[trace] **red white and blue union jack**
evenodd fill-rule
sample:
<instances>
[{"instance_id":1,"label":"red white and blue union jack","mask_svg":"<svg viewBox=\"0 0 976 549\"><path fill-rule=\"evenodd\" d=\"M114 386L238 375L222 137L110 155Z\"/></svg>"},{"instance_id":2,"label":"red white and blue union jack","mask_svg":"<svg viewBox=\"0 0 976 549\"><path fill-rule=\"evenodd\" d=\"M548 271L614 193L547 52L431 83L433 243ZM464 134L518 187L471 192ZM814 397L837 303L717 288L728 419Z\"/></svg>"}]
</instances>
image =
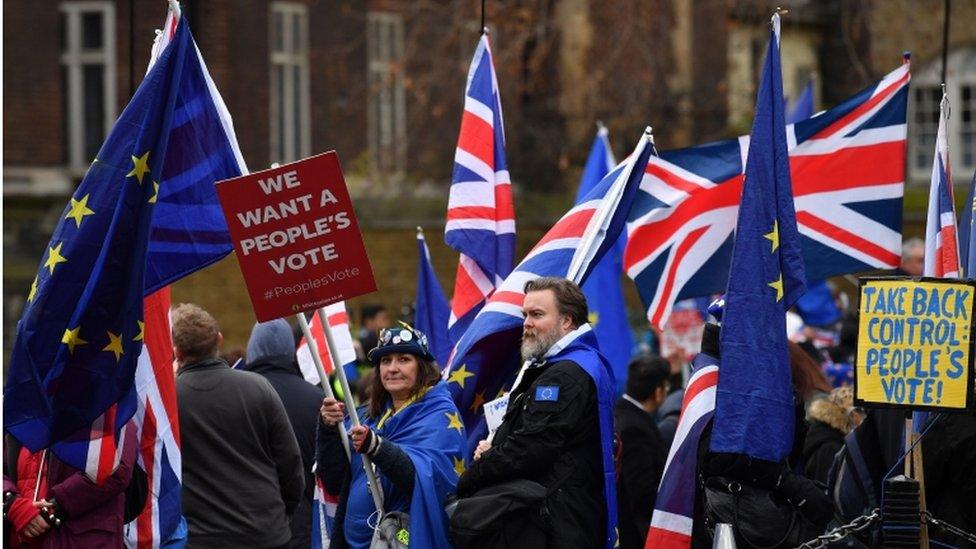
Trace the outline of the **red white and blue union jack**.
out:
<instances>
[{"instance_id":1,"label":"red white and blue union jack","mask_svg":"<svg viewBox=\"0 0 976 549\"><path fill-rule=\"evenodd\" d=\"M951 169L949 160L947 132L948 118L948 98L944 95L940 104L940 113L931 180L926 225L924 266L923 275L928 276L950 278L958 278L960 274L960 266L956 219L954 208L953 193L951 182Z\"/></svg>"},{"instance_id":2,"label":"red white and blue union jack","mask_svg":"<svg viewBox=\"0 0 976 549\"><path fill-rule=\"evenodd\" d=\"M712 357L700 353L695 360L695 370L685 390L680 418L662 476L645 545L645 549L686 548L691 546L697 479L698 450L701 434L714 415L719 366Z\"/></svg>"},{"instance_id":3,"label":"red white and blue union jack","mask_svg":"<svg viewBox=\"0 0 976 549\"><path fill-rule=\"evenodd\" d=\"M524 287L528 281L544 276L565 277L581 285L599 260L615 243L622 230L642 176L641 168L655 151L649 133L641 139L631 157L608 174L552 227L489 298L455 348L443 374L463 419L471 448L486 435L482 404L495 398L513 382L520 364L519 343L522 334Z\"/></svg>"},{"instance_id":4,"label":"red white and blue union jack","mask_svg":"<svg viewBox=\"0 0 976 549\"><path fill-rule=\"evenodd\" d=\"M464 109L456 151L445 233L446 243L460 253L449 327L452 342L457 342L492 292L511 271L514 263L515 227L511 181L506 162L504 129L500 97L488 36L485 32L481 37L470 66L466 87Z\"/></svg>"},{"instance_id":5,"label":"red white and blue union jack","mask_svg":"<svg viewBox=\"0 0 976 549\"><path fill-rule=\"evenodd\" d=\"M838 274L899 266L900 261L902 200L905 176L907 90L910 76L907 57L904 64L874 85L836 107L787 127L796 215L808 280L820 280ZM651 325L662 328L676 300L723 292L727 283L733 238L750 137L743 137L664 153L648 161L644 180L628 221L628 241L623 267L637 285Z\"/></svg>"}]
</instances>

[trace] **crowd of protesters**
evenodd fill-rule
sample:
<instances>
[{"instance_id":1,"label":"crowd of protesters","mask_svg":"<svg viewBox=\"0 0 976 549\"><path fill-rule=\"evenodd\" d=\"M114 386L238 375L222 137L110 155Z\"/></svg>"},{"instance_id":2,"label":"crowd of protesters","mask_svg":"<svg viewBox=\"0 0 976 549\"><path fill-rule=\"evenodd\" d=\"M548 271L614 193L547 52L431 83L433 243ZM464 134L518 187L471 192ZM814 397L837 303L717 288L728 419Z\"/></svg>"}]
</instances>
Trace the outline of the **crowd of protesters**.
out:
<instances>
[{"instance_id":1,"label":"crowd of protesters","mask_svg":"<svg viewBox=\"0 0 976 549\"><path fill-rule=\"evenodd\" d=\"M462 421L423 334L406 324L394 325L383 307L368 307L358 343L364 361L357 384L358 426L343 403L304 380L295 359L295 332L284 319L255 325L238 369L219 356L222 338L217 321L199 306L177 305L171 315L182 452L182 507L185 523L168 547L311 547L313 490L317 478L337 502L329 547L587 547L604 547L608 537L624 548L644 548L661 480L679 421L689 365L648 348L629 363L624 393L615 397L588 321L586 301L578 287L565 279L542 278L526 285L522 354L525 364L511 392L503 424L468 457ZM902 455L903 413L855 407L852 387L857 315L844 295L834 291L827 322L792 321L789 352L796 406L794 450L784 463L764 463L739 455L708 452L709 427L699 441L693 547L712 547L716 508L705 493L716 483L734 483L771 496L793 510L808 532L820 533L877 505L880 485ZM145 481L136 465L134 436L126 439L117 470L98 484L46 451L31 453L6 437L4 474L5 540L15 547L111 547L123 544L123 525L146 497ZM932 418L923 447L928 508L932 514L966 530L976 530L976 418L959 414ZM784 516L749 516L746 510L735 534L741 547L752 544L744 532L774 528ZM704 327L700 354L719 360L719 315ZM902 274L920 275L921 245L911 240L905 246ZM878 538L867 532L845 542L852 546L872 546ZM845 465L869 473L870 479L844 477ZM930 533L939 543L961 543L945 532ZM616 506L607 504L614 484Z\"/></svg>"}]
</instances>

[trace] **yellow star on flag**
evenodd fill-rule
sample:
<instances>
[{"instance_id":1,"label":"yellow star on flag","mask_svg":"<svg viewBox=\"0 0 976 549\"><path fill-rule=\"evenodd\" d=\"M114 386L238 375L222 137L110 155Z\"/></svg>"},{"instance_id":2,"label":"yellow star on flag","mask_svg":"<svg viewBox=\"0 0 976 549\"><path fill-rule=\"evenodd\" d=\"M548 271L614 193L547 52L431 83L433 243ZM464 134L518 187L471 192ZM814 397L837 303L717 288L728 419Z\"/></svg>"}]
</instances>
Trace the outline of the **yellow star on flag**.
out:
<instances>
[{"instance_id":1,"label":"yellow star on flag","mask_svg":"<svg viewBox=\"0 0 976 549\"><path fill-rule=\"evenodd\" d=\"M459 478L463 474L466 468L463 458L452 458L454 466L454 469Z\"/></svg>"},{"instance_id":2,"label":"yellow star on flag","mask_svg":"<svg viewBox=\"0 0 976 549\"><path fill-rule=\"evenodd\" d=\"M138 327L139 327L139 331L137 335L133 338L133 341L142 341L144 337L144 322L142 321L137 321Z\"/></svg>"},{"instance_id":3,"label":"yellow star on flag","mask_svg":"<svg viewBox=\"0 0 976 549\"><path fill-rule=\"evenodd\" d=\"M66 329L62 338L61 342L68 345L69 353L73 353L74 347L87 344L87 341L80 338L80 325L73 329Z\"/></svg>"},{"instance_id":4,"label":"yellow star on flag","mask_svg":"<svg viewBox=\"0 0 976 549\"><path fill-rule=\"evenodd\" d=\"M94 215L95 212L88 208L87 204L90 194L86 194L79 201L72 197L70 200L70 210L65 217L65 219L74 219L78 228L79 228L84 217L90 215Z\"/></svg>"},{"instance_id":5,"label":"yellow star on flag","mask_svg":"<svg viewBox=\"0 0 976 549\"><path fill-rule=\"evenodd\" d=\"M153 204L157 202L159 187L159 183L155 181L153 181L153 192L154 190L152 197L149 198L148 203Z\"/></svg>"},{"instance_id":6,"label":"yellow star on flag","mask_svg":"<svg viewBox=\"0 0 976 549\"><path fill-rule=\"evenodd\" d=\"M38 276L36 276L32 282L28 297L27 296L27 301L30 302L36 297L37 290Z\"/></svg>"},{"instance_id":7,"label":"yellow star on flag","mask_svg":"<svg viewBox=\"0 0 976 549\"><path fill-rule=\"evenodd\" d=\"M456 413L445 413L449 421L447 428L457 429L459 433L463 433L463 424L460 419L459 414L455 412Z\"/></svg>"},{"instance_id":8,"label":"yellow star on flag","mask_svg":"<svg viewBox=\"0 0 976 549\"><path fill-rule=\"evenodd\" d=\"M768 286L776 290L776 302L780 301L783 297L784 293L782 275L781 273L777 280L768 284Z\"/></svg>"},{"instance_id":9,"label":"yellow star on flag","mask_svg":"<svg viewBox=\"0 0 976 549\"><path fill-rule=\"evenodd\" d=\"M451 383L458 383L463 390L466 378L474 376L476 374L466 371L466 365L462 365L460 368L450 374L448 382Z\"/></svg>"},{"instance_id":10,"label":"yellow star on flag","mask_svg":"<svg viewBox=\"0 0 976 549\"><path fill-rule=\"evenodd\" d=\"M49 254L44 266L49 269L50 274L53 274L56 265L60 263L67 262L67 259L60 254L63 244L63 242L54 247L49 249Z\"/></svg>"},{"instance_id":11,"label":"yellow star on flag","mask_svg":"<svg viewBox=\"0 0 976 549\"><path fill-rule=\"evenodd\" d=\"M115 354L117 362L120 360L121 356L124 352L122 346L122 339L121 334L117 335L108 330L107 332L109 343L101 350L112 352Z\"/></svg>"},{"instance_id":12,"label":"yellow star on flag","mask_svg":"<svg viewBox=\"0 0 976 549\"><path fill-rule=\"evenodd\" d=\"M771 253L776 251L779 245L778 220L774 220L774 225L773 230L769 233L764 234L764 237L771 242L772 247L771 249Z\"/></svg>"},{"instance_id":13,"label":"yellow star on flag","mask_svg":"<svg viewBox=\"0 0 976 549\"><path fill-rule=\"evenodd\" d=\"M145 174L150 171L148 164L149 150L145 154L140 157L132 156L133 168L125 177L135 177L141 186Z\"/></svg>"},{"instance_id":14,"label":"yellow star on flag","mask_svg":"<svg viewBox=\"0 0 976 549\"><path fill-rule=\"evenodd\" d=\"M481 406L485 403L484 392L476 392L474 397L474 401L470 408L473 413L478 414Z\"/></svg>"}]
</instances>

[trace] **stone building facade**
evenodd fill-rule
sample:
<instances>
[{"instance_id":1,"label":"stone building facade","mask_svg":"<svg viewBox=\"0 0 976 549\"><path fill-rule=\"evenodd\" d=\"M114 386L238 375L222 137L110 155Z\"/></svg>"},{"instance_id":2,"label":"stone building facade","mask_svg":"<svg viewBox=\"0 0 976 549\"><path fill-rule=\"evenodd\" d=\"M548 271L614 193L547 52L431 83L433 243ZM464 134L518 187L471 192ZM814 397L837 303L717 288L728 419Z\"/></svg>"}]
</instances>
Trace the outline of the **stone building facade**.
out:
<instances>
[{"instance_id":1,"label":"stone building facade","mask_svg":"<svg viewBox=\"0 0 976 549\"><path fill-rule=\"evenodd\" d=\"M902 50L914 51L909 173L913 182L926 182L934 134L933 99L941 69L942 2L937 0L558 0L488 1L486 12L504 109L508 156L514 184L520 250L524 252L570 203L598 119L609 127L616 154L623 157L646 124L654 127L659 148L680 147L748 132L770 13L777 4L787 6L782 41L785 93L794 98L813 76L818 108L830 106L870 84L900 63ZM363 301L384 303L396 313L412 298L416 263L414 226L423 225L444 287L450 293L457 256L442 243L441 235L467 66L479 35L480 3L475 0L187 0L183 8L209 69L229 108L246 162L254 169L335 148L342 159L379 283L379 293L352 302L352 315ZM66 201L108 129L144 73L154 30L163 23L165 0L42 0L4 3L4 162L4 357L41 254ZM949 93L953 103L952 154L958 184L976 170L976 27L976 0L956 0L950 22ZM172 299L198 301L222 319L230 346L243 346L253 319L235 260L230 258L175 285Z\"/></svg>"}]
</instances>

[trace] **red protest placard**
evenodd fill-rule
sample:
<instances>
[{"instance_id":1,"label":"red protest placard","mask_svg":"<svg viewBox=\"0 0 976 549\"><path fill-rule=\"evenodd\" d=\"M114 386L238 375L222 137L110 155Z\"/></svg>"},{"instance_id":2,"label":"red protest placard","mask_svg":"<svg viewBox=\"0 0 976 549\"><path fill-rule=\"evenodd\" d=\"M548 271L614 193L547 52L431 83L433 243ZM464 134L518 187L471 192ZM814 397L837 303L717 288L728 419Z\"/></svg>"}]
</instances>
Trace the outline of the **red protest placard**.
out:
<instances>
[{"instance_id":1,"label":"red protest placard","mask_svg":"<svg viewBox=\"0 0 976 549\"><path fill-rule=\"evenodd\" d=\"M376 285L336 153L332 151L279 167L219 182L216 188L257 319L262 322L319 308L331 303L375 291Z\"/></svg>"}]
</instances>

